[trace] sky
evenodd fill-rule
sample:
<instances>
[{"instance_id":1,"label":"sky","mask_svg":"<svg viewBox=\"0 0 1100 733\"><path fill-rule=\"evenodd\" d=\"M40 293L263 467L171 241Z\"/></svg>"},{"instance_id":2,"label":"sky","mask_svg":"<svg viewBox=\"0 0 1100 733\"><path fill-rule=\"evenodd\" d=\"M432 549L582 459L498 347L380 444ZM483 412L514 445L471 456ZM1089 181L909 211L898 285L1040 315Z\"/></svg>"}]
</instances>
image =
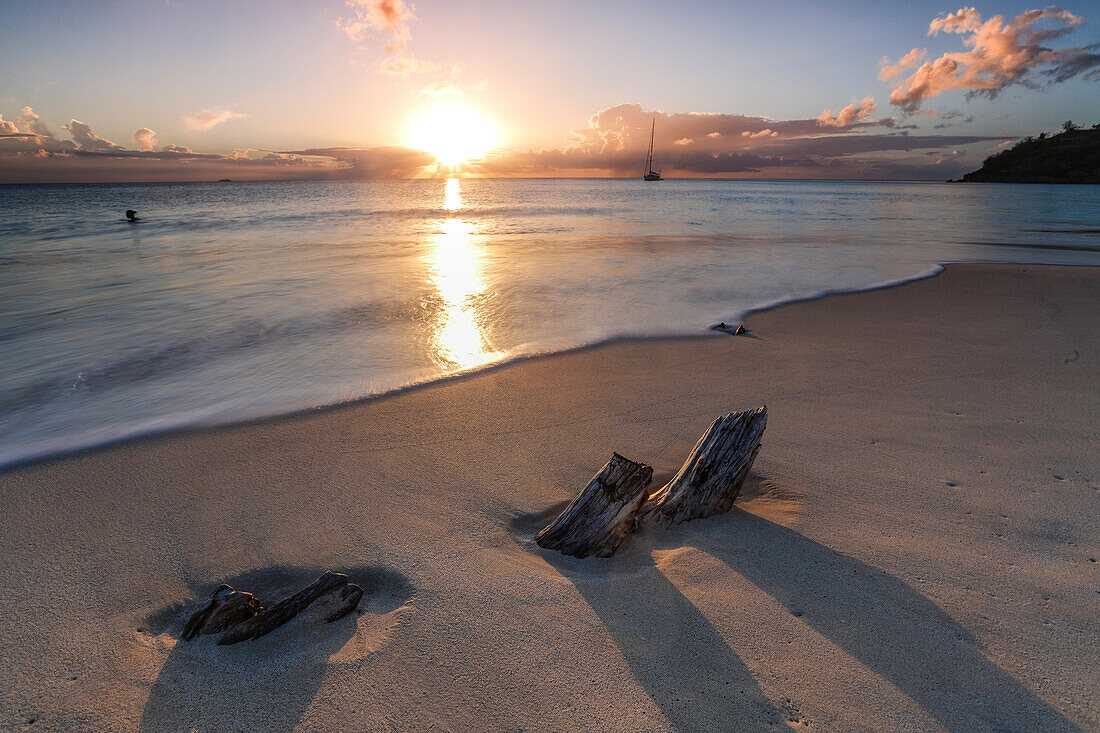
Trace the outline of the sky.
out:
<instances>
[{"instance_id":1,"label":"sky","mask_svg":"<svg viewBox=\"0 0 1100 733\"><path fill-rule=\"evenodd\" d=\"M1045 6L1028 3L995 3L963 8L938 2L640 2L373 0L290 2L282 0L133 0L129 2L0 1L0 182L422 177L436 175L549 176L640 176L652 123L656 126L656 164L668 176L946 179L975 168L986 155L1022 137L1057 130L1065 120L1100 123L1100 0Z\"/></svg>"}]
</instances>

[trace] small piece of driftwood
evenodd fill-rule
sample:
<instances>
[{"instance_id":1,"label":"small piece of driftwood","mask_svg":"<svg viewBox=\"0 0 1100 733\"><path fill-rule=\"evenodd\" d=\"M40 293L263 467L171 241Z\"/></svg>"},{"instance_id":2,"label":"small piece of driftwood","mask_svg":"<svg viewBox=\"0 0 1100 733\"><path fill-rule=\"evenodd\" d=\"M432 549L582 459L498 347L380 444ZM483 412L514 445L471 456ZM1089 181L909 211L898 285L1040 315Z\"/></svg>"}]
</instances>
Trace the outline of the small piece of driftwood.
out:
<instances>
[{"instance_id":1,"label":"small piece of driftwood","mask_svg":"<svg viewBox=\"0 0 1100 733\"><path fill-rule=\"evenodd\" d=\"M711 329L720 331L734 335L742 335L746 333L746 330L742 324L726 324L725 322L721 322L712 326Z\"/></svg>"},{"instance_id":2,"label":"small piece of driftwood","mask_svg":"<svg viewBox=\"0 0 1100 733\"><path fill-rule=\"evenodd\" d=\"M253 594L237 591L228 585L222 585L212 593L211 598L205 606L190 617L181 634L183 640L191 640L196 636L204 634L219 633L230 627L249 619L261 612L263 607Z\"/></svg>"},{"instance_id":3,"label":"small piece of driftwood","mask_svg":"<svg viewBox=\"0 0 1100 733\"><path fill-rule=\"evenodd\" d=\"M767 408L763 406L754 410L734 413L717 419L696 444L681 468L671 481L651 496L640 512L639 523L667 527L686 521L727 512L732 508L759 450L767 421Z\"/></svg>"},{"instance_id":4,"label":"small piece of driftwood","mask_svg":"<svg viewBox=\"0 0 1100 733\"><path fill-rule=\"evenodd\" d=\"M226 645L259 638L288 622L317 599L335 591L341 591L349 586L347 575L330 572L326 572L304 589L266 609L260 613L226 630L218 640L218 645ZM334 621L353 611L362 595L362 587L355 586L359 594L352 593L355 600L354 604L342 603L339 608L342 612L332 614L326 618L326 622Z\"/></svg>"},{"instance_id":5,"label":"small piece of driftwood","mask_svg":"<svg viewBox=\"0 0 1100 733\"><path fill-rule=\"evenodd\" d=\"M223 632L217 644L231 644L260 637L288 622L316 600L324 599L329 605L325 623L333 622L356 610L364 592L363 587L348 582L347 576L339 573L326 572L304 589L266 609L253 594L236 590L225 584L215 590L207 604L188 619L181 634L183 640L188 641L199 635Z\"/></svg>"},{"instance_id":6,"label":"small piece of driftwood","mask_svg":"<svg viewBox=\"0 0 1100 733\"><path fill-rule=\"evenodd\" d=\"M582 558L591 555L606 557L612 555L631 531L637 514L646 498L646 490L652 479L653 467L632 461L615 452L606 465L570 503L555 521L538 533L534 540L539 546Z\"/></svg>"}]
</instances>

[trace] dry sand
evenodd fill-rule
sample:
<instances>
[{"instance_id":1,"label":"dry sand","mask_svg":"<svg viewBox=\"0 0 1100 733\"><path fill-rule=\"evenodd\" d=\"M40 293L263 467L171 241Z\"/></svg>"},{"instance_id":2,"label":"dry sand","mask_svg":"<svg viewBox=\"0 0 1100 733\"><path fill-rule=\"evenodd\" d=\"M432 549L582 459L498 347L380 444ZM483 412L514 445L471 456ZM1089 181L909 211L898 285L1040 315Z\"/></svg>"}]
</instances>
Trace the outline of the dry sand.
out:
<instances>
[{"instance_id":1,"label":"dry sand","mask_svg":"<svg viewBox=\"0 0 1100 733\"><path fill-rule=\"evenodd\" d=\"M751 337L722 336L623 342L524 362L357 405L258 424L156 437L0 474L0 728L7 730L600 730L1047 731L1100 729L1098 567L1100 268L953 266L938 277L897 288L796 304L750 317ZM662 533L635 535L615 558L578 560L538 550L530 537L617 450L669 477L715 415L767 403L770 417L763 448L739 510ZM310 581L323 567L344 571L369 587L362 614L328 626L298 621L258 641L230 647L175 639L196 598L223 581L269 594Z\"/></svg>"}]
</instances>

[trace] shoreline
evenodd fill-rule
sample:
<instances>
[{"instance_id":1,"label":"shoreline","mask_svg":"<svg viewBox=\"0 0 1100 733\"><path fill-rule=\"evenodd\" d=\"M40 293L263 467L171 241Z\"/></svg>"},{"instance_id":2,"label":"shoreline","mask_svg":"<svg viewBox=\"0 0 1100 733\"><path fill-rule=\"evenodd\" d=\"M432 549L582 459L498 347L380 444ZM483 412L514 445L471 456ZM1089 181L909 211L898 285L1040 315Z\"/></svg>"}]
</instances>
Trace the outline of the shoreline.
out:
<instances>
[{"instance_id":1,"label":"shoreline","mask_svg":"<svg viewBox=\"0 0 1100 733\"><path fill-rule=\"evenodd\" d=\"M162 428L140 429L101 441L0 462L0 476L9 471L32 465L69 458L133 442L201 431L262 424L267 422L302 417L329 410L342 409L436 385L464 379L526 361L591 350L622 343L644 343L670 339L704 339L730 336L706 327L702 331L646 336L620 336L558 350L519 355L497 362L400 386L395 388L342 401L286 411L222 420L185 422ZM1008 264L999 262L954 262L935 264L915 275L890 280L856 289L823 290L800 296L770 301L749 308L731 318L735 321L745 321L754 316L793 305L812 302L831 297L872 292L899 287L940 275L947 267ZM1068 265L1026 264L1026 266L1045 267L1064 267ZM1075 267L1090 267L1086 265L1071 265Z\"/></svg>"},{"instance_id":2,"label":"shoreline","mask_svg":"<svg viewBox=\"0 0 1100 733\"><path fill-rule=\"evenodd\" d=\"M184 422L164 428L140 429L117 437L78 446L0 462L0 475L28 466L71 458L137 441L154 440L175 435L237 427L260 425L268 422L309 416L326 411L343 409L433 386L473 377L527 361L592 350L620 344L657 342L664 340L685 340L730 337L727 333L713 332L709 325L701 331L645 336L619 336L559 350L517 355L504 360L346 400L297 409L207 422ZM896 288L939 276L949 268L980 266L1039 267L1100 267L1100 265L1025 263L960 261L937 263L915 275L890 280L856 289L823 290L800 296L770 301L749 308L731 318L732 323L790 306L817 301L828 298L867 293Z\"/></svg>"},{"instance_id":3,"label":"shoreline","mask_svg":"<svg viewBox=\"0 0 1100 733\"><path fill-rule=\"evenodd\" d=\"M701 730L725 725L732 730L1088 730L1100 727L1092 670L1100 665L1094 577L1100 538L1100 457L1096 452L1100 271L1094 267L961 265L915 283L791 304L751 316L751 339L712 335L622 341L529 359L404 391L293 416L147 437L0 472L0 655L11 672L0 692L0 728L58 730L369 729ZM613 558L576 560L538 549L531 538L615 451L654 466L654 487L672 476L715 414L767 404L770 422L752 474L733 512L631 537ZM177 639L184 619L221 581L270 599L326 570L342 571L368 589L359 614L329 625L294 622L262 639L230 647Z\"/></svg>"}]
</instances>

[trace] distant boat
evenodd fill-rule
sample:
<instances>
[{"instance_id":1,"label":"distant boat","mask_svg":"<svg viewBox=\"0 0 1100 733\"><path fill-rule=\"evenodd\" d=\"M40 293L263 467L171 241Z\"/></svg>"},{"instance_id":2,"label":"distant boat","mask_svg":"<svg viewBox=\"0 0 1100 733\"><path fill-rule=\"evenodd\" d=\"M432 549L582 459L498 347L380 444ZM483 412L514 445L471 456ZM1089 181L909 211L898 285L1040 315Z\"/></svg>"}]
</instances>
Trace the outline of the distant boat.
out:
<instances>
[{"instance_id":1,"label":"distant boat","mask_svg":"<svg viewBox=\"0 0 1100 733\"><path fill-rule=\"evenodd\" d=\"M663 180L660 171L653 171L653 154L655 126L655 118L651 127L651 138L646 161L645 172L643 176L643 181L658 181Z\"/></svg>"}]
</instances>

